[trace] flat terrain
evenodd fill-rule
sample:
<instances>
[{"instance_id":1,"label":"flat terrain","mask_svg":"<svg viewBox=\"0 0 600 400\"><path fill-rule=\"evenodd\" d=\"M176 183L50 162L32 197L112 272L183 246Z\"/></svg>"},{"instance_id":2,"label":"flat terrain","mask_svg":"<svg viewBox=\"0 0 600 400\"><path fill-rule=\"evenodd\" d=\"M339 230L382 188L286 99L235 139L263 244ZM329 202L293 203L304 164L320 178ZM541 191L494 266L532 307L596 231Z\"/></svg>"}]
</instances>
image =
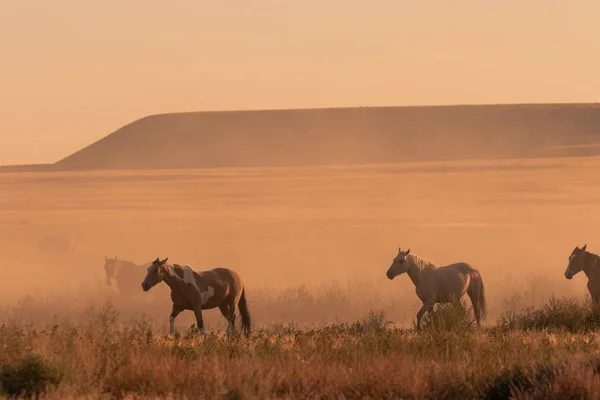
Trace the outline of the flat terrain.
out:
<instances>
[{"instance_id":1,"label":"flat terrain","mask_svg":"<svg viewBox=\"0 0 600 400\"><path fill-rule=\"evenodd\" d=\"M536 382L533 397L553 397L557 392L592 399L598 391L598 333L559 331L526 332L518 329L497 331L502 315L544 305L553 295L582 301L586 295L584 275L568 281L563 276L571 250L587 242L589 251L598 252L598 227L600 223L600 157L550 159L446 162L319 167L148 171L0 173L0 250L2 254L0 329L2 382L16 382L12 375L42 369L48 382L60 382L58 396L162 396L170 394L193 396L203 392L206 398L276 397L305 398L344 396L348 398L388 398L506 397L520 375ZM137 285L128 293L116 295L104 285L103 256L116 256L141 263L161 256L202 269L225 265L239 272L245 281L256 332L249 341L222 337L226 323L217 310L204 312L209 337L190 336L191 312L184 312L177 320L178 338L165 338L170 308L168 294L158 288L144 294ZM389 282L384 275L399 246L438 264L466 261L481 269L489 300L490 318L483 332L462 328L455 332L437 331L419 334L410 329L420 304L406 275ZM36 254L39 242L49 234L76 238L73 253L61 255ZM392 331L385 323L388 318L396 325ZM356 325L331 325L363 320ZM557 325L565 317L549 318Z\"/></svg>"},{"instance_id":2,"label":"flat terrain","mask_svg":"<svg viewBox=\"0 0 600 400\"><path fill-rule=\"evenodd\" d=\"M335 108L321 109L265 110L176 113L152 115L133 121L90 145L50 165L0 167L0 171L85 170L131 169L136 170L267 167L416 162L451 161L470 159L497 159L600 156L600 104L587 104L532 104Z\"/></svg>"},{"instance_id":3,"label":"flat terrain","mask_svg":"<svg viewBox=\"0 0 600 400\"><path fill-rule=\"evenodd\" d=\"M368 302L399 299L411 319L418 305L412 284L405 275L390 283L384 276L399 246L412 248L412 252L440 265L465 260L481 270L490 299L491 314L498 316L511 293L522 287L530 291L529 298L549 296L551 292L584 295L586 282L582 275L568 282L563 275L572 248L588 243L588 250L597 252L597 229L600 219L600 157L583 158L456 162L291 168L35 173L6 173L0 175L0 244L4 260L1 296L13 300L25 294L41 294L79 288L81 284L102 283L104 256L118 256L141 263L161 256L202 269L225 265L238 271L246 282L250 295L257 290L277 291L306 285L307 290L332 285L355 290L353 302L383 309L387 305ZM36 257L37 245L45 235L63 235L77 239L74 253L57 259Z\"/></svg>"}]
</instances>

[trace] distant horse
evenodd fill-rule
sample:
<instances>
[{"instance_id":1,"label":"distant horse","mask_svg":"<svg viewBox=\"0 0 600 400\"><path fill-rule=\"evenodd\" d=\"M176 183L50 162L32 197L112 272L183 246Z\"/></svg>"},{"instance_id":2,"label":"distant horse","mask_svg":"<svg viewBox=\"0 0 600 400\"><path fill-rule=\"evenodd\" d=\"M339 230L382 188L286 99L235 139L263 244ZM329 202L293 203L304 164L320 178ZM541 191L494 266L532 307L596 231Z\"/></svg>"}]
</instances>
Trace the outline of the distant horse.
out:
<instances>
[{"instance_id":1,"label":"distant horse","mask_svg":"<svg viewBox=\"0 0 600 400\"><path fill-rule=\"evenodd\" d=\"M145 275L145 271L153 262L149 262L139 265L131 261L123 260L119 260L117 255L112 259L105 256L105 262L104 267L106 278L106 285L111 287L113 282L114 282L120 294L131 293L137 293L139 286L139 282Z\"/></svg>"},{"instance_id":2,"label":"distant horse","mask_svg":"<svg viewBox=\"0 0 600 400\"><path fill-rule=\"evenodd\" d=\"M61 256L73 252L75 245L75 240L72 238L61 236L45 236L42 240L38 245L38 256Z\"/></svg>"},{"instance_id":3,"label":"distant horse","mask_svg":"<svg viewBox=\"0 0 600 400\"><path fill-rule=\"evenodd\" d=\"M404 252L400 247L399 252L386 274L390 280L403 273L407 273L416 288L416 293L423 305L417 314L417 329L421 328L421 319L426 312L432 312L436 303L448 303L455 299L459 299L466 293L470 296L478 327L487 315L487 304L482 277L477 269L467 264L462 262L440 267L422 259L415 255L410 254L410 248Z\"/></svg>"},{"instance_id":4,"label":"distant horse","mask_svg":"<svg viewBox=\"0 0 600 400\"><path fill-rule=\"evenodd\" d=\"M251 330L251 319L246 299L244 285L239 275L234 271L224 268L216 268L208 271L200 272L195 271L189 265L167 264L168 257L161 261L157 258L148 268L146 276L141 285L145 292L149 291L152 287L163 281L171 288L172 310L170 317L170 333L174 334L174 320L184 310L192 310L195 314L198 329L203 333L204 329L202 310L212 309L218 307L228 322L227 333L235 332L235 306L239 308L243 330L248 335Z\"/></svg>"},{"instance_id":5,"label":"distant horse","mask_svg":"<svg viewBox=\"0 0 600 400\"><path fill-rule=\"evenodd\" d=\"M577 247L573 250L569 258L569 262L565 273L565 277L570 280L578 273L583 270L588 279L587 287L592 299L593 303L598 304L600 303L600 256L586 251L587 245L585 245L580 249Z\"/></svg>"}]
</instances>

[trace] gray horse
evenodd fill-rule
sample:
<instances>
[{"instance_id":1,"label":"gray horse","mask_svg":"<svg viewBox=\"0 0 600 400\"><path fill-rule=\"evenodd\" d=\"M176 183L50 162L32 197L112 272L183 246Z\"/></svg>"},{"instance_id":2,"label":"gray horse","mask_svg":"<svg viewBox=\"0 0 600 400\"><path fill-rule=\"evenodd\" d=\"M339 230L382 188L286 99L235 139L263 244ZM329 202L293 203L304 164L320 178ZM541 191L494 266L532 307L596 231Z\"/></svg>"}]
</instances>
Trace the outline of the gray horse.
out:
<instances>
[{"instance_id":1,"label":"gray horse","mask_svg":"<svg viewBox=\"0 0 600 400\"><path fill-rule=\"evenodd\" d=\"M417 314L417 329L421 328L421 319L426 312L432 312L436 303L448 303L455 299L459 299L466 293L470 296L478 326L487 317L487 305L483 281L479 272L476 268L462 262L440 267L435 266L434 264L424 260L416 255L410 254L410 249L403 251L400 247L398 253L386 274L390 280L403 273L407 273L416 288L416 294L424 304Z\"/></svg>"}]
</instances>

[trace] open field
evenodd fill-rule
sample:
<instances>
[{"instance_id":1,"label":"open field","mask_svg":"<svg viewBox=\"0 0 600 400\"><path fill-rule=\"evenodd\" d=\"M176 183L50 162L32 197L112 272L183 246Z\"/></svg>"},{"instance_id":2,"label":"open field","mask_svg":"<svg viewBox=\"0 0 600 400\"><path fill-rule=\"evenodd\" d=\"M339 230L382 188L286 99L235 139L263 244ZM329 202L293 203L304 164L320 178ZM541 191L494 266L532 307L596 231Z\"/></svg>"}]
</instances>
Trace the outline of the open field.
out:
<instances>
[{"instance_id":1,"label":"open field","mask_svg":"<svg viewBox=\"0 0 600 400\"><path fill-rule=\"evenodd\" d=\"M593 368L579 366L599 351L597 334L510 331L497 336L492 328L503 313L545 304L553 294L583 301L586 295L584 275L567 282L563 274L572 248L588 242L588 250L597 253L600 195L600 157L575 158L289 168L86 172L0 173L0 247L3 257L0 299L6 306L0 313L3 340L16 346L15 361L31 350L79 372L91 356L90 368L108 368L106 363L125 363L131 370L110 376L105 372L89 371L85 383L66 380L64 391L95 396L106 385L142 395L159 395L176 391L170 378L189 367L198 372L181 374L184 395L207 389L219 396L237 388L248 396L336 397L335 389L354 399L366 387L378 387L372 398L402 393L409 397L425 397L436 392L432 387L456 372L470 382L468 365L488 365L491 375L523 362L566 362L563 373L582 383L594 374ZM173 355L173 343L163 338L168 326L169 303L163 290L130 300L121 299L102 284L104 255L143 262L159 257L205 269L223 265L238 271L245 281L250 308L258 330L267 328L248 344L216 339L188 339L192 360ZM440 265L463 260L479 268L485 283L491 312L487 330L470 335L420 336L409 329L420 305L409 278L401 276L390 282L384 275L399 246L412 248L412 252ZM330 333L324 338L309 335L306 330L364 319L371 310L382 311L397 327L388 333ZM72 235L77 242L73 253L60 258L37 257L36 248L43 236L52 234ZM227 326L218 311L208 311L205 318L210 335L217 335ZM120 313L103 329L99 310L109 301ZM129 359L98 362L98 345ZM177 329L184 334L193 320L189 311L177 319ZM217 340L212 355L200 357L207 345L191 344L203 340ZM288 323L305 333L276 334ZM109 384L108 380L122 378L136 386ZM300 382L307 390L292 391L284 388ZM586 393L590 395L599 384L594 376ZM264 357L260 346L276 349ZM148 373L148 369L163 367L165 373ZM78 327L77 334L68 335L72 326ZM225 372L235 365L235 374ZM463 341L470 339L468 352Z\"/></svg>"},{"instance_id":2,"label":"open field","mask_svg":"<svg viewBox=\"0 0 600 400\"><path fill-rule=\"evenodd\" d=\"M519 398L599 398L600 374L600 334L596 331L555 329L522 331L504 323L498 328L479 331L469 326L462 314L445 313L450 331L429 325L421 332L388 327L383 315L375 313L351 324L338 324L319 329L301 330L292 325L273 326L255 331L249 339L212 332L203 337L189 329L172 337L160 332L145 320L130 321L126 324L119 323L113 307L90 311L76 321L44 326L9 323L0 327L0 340L3 344L0 379L8 394L24 389L32 393L46 384L51 398L77 397L90 398L189 398L221 399L264 398L370 398L503 399L513 395ZM559 317L566 321L584 307L565 301L548 316ZM598 324L600 315L596 310L594 323Z\"/></svg>"}]
</instances>

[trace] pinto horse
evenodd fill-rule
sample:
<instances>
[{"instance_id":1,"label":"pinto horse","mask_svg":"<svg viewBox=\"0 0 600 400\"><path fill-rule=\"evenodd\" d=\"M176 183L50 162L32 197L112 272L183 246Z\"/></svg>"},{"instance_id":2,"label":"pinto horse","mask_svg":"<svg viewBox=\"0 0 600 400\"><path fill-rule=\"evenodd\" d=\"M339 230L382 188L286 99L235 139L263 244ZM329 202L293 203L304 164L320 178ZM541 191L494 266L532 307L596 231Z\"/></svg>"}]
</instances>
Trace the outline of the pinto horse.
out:
<instances>
[{"instance_id":1,"label":"pinto horse","mask_svg":"<svg viewBox=\"0 0 600 400\"><path fill-rule=\"evenodd\" d=\"M416 294L424 304L417 314L417 330L421 327L421 319L426 312L432 312L436 303L448 303L455 299L459 299L466 293L470 296L478 327L487 314L487 307L483 281L479 272L476 268L468 264L461 262L439 267L415 255L410 254L410 249L403 251L400 247L398 253L386 274L390 280L403 273L407 273L416 288Z\"/></svg>"},{"instance_id":2,"label":"pinto horse","mask_svg":"<svg viewBox=\"0 0 600 400\"><path fill-rule=\"evenodd\" d=\"M237 304L241 317L242 327L246 335L250 334L251 328L251 319L246 299L244 285L239 275L234 271L224 268L216 268L208 271L198 272L188 265L185 266L167 263L168 257L161 261L158 257L148 268L146 276L141 285L145 292L149 291L152 287L163 281L171 288L172 310L170 317L170 333L175 334L174 323L176 317L184 310L192 310L195 314L198 329L203 333L204 329L202 310L212 309L218 307L228 322L227 333L235 332L235 309Z\"/></svg>"}]
</instances>

